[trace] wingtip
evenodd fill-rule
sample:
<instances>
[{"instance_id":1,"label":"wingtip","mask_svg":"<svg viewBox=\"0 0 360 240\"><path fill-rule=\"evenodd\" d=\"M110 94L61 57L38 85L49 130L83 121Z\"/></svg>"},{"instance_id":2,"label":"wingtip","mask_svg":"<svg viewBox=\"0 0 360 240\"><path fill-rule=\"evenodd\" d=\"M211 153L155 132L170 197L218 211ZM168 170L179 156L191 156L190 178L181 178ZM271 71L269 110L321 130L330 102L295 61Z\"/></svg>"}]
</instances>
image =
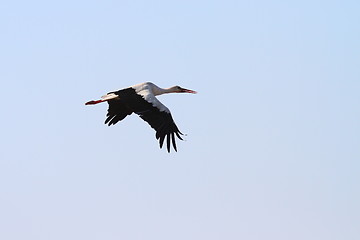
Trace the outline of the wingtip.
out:
<instances>
[{"instance_id":1,"label":"wingtip","mask_svg":"<svg viewBox=\"0 0 360 240\"><path fill-rule=\"evenodd\" d=\"M168 136L166 137L167 139L167 149L170 154L170 146L171 148L170 144L171 146L170 141L170 133L166 135Z\"/></svg>"}]
</instances>

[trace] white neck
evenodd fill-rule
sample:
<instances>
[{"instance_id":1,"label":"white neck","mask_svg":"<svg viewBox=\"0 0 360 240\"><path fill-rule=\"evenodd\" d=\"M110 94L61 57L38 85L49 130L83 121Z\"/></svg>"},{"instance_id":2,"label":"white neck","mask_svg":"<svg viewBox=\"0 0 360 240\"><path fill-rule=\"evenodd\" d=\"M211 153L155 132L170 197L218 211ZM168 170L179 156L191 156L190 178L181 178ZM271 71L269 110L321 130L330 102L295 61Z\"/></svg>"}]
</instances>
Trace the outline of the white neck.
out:
<instances>
[{"instance_id":1,"label":"white neck","mask_svg":"<svg viewBox=\"0 0 360 240\"><path fill-rule=\"evenodd\" d=\"M165 89L158 87L152 89L153 91L153 93L155 96L168 93L172 93L176 92L176 87L165 88Z\"/></svg>"}]
</instances>

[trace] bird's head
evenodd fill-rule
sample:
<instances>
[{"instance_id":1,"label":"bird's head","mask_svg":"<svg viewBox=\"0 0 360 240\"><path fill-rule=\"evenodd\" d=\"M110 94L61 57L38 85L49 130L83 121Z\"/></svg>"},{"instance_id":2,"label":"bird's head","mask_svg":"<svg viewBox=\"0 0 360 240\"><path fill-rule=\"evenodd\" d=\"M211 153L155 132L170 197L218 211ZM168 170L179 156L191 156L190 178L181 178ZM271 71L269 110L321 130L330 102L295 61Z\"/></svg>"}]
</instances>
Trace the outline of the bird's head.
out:
<instances>
[{"instance_id":1,"label":"bird's head","mask_svg":"<svg viewBox=\"0 0 360 240\"><path fill-rule=\"evenodd\" d=\"M171 88L175 91L173 92L180 93L189 93L196 94L197 92L193 90L183 88L179 86L175 86Z\"/></svg>"}]
</instances>

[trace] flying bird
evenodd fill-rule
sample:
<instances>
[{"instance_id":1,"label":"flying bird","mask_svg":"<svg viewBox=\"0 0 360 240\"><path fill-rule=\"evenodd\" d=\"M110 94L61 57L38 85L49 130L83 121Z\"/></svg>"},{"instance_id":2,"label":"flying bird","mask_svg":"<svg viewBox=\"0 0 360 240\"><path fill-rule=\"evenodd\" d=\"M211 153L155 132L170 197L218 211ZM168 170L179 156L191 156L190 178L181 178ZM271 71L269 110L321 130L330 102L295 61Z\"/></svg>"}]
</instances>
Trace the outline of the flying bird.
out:
<instances>
[{"instance_id":1,"label":"flying bird","mask_svg":"<svg viewBox=\"0 0 360 240\"><path fill-rule=\"evenodd\" d=\"M91 105L103 102L108 102L109 106L107 113L105 123L109 126L113 125L122 120L127 116L135 113L150 125L156 132L155 136L158 141L161 149L165 139L165 136L167 140L167 151L170 152L171 142L175 151L177 151L175 135L181 140L183 140L181 136L182 134L176 125L172 117L170 110L157 99L156 96L167 93L197 93L195 91L176 86L163 89L150 82L138 84L121 90L110 92L106 95L102 96L100 100L93 100L85 103L85 105Z\"/></svg>"}]
</instances>

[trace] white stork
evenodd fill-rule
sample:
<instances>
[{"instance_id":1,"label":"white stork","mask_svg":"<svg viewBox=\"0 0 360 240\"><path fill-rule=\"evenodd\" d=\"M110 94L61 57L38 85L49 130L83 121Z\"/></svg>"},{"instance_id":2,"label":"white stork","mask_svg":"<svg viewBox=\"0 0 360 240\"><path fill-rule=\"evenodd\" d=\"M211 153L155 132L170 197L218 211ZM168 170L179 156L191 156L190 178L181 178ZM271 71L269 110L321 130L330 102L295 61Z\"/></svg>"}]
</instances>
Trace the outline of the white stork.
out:
<instances>
[{"instance_id":1,"label":"white stork","mask_svg":"<svg viewBox=\"0 0 360 240\"><path fill-rule=\"evenodd\" d=\"M90 101L84 104L87 105L92 105L107 101L109 106L105 123L111 126L124 119L127 115L131 115L133 112L140 116L144 120L156 131L156 139L159 139L160 148L162 148L166 135L167 137L167 151L170 152L170 138L171 138L174 150L177 151L174 133L179 139L183 140L180 135L184 135L179 130L172 117L170 110L158 100L155 96L167 93L197 93L195 91L176 86L164 89L157 86L149 81L144 83L138 84L127 88L112 92L102 96L100 100Z\"/></svg>"}]
</instances>

